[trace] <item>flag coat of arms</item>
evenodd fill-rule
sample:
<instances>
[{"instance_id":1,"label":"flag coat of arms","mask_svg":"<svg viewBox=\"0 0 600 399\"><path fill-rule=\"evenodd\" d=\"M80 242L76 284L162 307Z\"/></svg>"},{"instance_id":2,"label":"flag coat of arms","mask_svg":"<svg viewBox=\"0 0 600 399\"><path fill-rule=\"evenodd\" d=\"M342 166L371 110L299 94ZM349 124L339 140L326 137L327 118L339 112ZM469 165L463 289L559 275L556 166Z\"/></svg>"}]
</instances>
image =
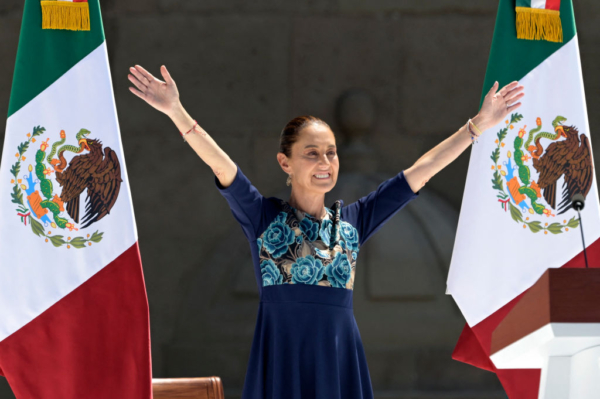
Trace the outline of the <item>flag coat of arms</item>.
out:
<instances>
[{"instance_id":1,"label":"flag coat of arms","mask_svg":"<svg viewBox=\"0 0 600 399\"><path fill-rule=\"evenodd\" d=\"M151 367L148 305L139 252L133 211L113 93L106 46L98 0L66 2L26 0L9 105L0 172L0 373L5 376L18 399L151 398Z\"/></svg>"},{"instance_id":2,"label":"flag coat of arms","mask_svg":"<svg viewBox=\"0 0 600 399\"><path fill-rule=\"evenodd\" d=\"M510 399L534 399L538 397L540 369L517 370L497 369L489 358L492 332L523 295L548 268L585 267L581 234L582 225L575 210L570 207L572 195L580 193L587 199L581 215L590 267L598 266L600 258L600 212L581 69L577 36L571 0L545 1L500 0L494 35L483 91L485 95L496 80L502 86L517 79L524 86L526 94L519 109L500 124L484 133L472 150L447 287L467 321L454 353L454 358L497 373ZM561 20L534 18L530 15L550 15Z\"/></svg>"}]
</instances>

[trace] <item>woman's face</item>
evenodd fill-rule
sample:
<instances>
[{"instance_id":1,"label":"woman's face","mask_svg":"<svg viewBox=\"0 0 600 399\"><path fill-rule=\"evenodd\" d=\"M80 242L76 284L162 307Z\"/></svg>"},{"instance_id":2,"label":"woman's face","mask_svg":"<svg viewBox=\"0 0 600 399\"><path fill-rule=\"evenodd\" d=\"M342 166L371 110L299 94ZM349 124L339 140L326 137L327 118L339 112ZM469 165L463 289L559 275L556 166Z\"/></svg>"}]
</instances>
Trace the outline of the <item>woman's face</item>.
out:
<instances>
[{"instance_id":1,"label":"woman's face","mask_svg":"<svg viewBox=\"0 0 600 399\"><path fill-rule=\"evenodd\" d=\"M297 141L292 145L291 158L286 158L282 153L278 154L278 158L281 158L280 163L286 173L292 173L292 183L294 190L313 192L321 194L329 192L335 185L337 180L339 168L339 161L336 148L334 135L330 128L319 123L311 123L300 131Z\"/></svg>"}]
</instances>

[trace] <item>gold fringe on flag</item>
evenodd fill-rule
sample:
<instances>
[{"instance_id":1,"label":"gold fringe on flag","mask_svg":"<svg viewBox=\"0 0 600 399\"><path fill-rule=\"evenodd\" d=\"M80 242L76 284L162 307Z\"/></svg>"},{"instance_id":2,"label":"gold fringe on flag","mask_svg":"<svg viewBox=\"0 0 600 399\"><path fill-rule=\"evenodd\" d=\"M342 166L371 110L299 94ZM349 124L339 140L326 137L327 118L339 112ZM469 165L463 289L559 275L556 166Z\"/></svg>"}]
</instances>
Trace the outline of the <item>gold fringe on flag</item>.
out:
<instances>
[{"instance_id":1,"label":"gold fringe on flag","mask_svg":"<svg viewBox=\"0 0 600 399\"><path fill-rule=\"evenodd\" d=\"M87 2L71 2L51 0L41 1L42 13L42 29L63 29L77 31L90 31L89 6Z\"/></svg>"},{"instance_id":2,"label":"gold fringe on flag","mask_svg":"<svg viewBox=\"0 0 600 399\"><path fill-rule=\"evenodd\" d=\"M516 7L516 22L517 38L521 39L536 40L544 40L552 42L563 42L563 34L561 21L559 11L553 10L541 9L525 7Z\"/></svg>"}]
</instances>

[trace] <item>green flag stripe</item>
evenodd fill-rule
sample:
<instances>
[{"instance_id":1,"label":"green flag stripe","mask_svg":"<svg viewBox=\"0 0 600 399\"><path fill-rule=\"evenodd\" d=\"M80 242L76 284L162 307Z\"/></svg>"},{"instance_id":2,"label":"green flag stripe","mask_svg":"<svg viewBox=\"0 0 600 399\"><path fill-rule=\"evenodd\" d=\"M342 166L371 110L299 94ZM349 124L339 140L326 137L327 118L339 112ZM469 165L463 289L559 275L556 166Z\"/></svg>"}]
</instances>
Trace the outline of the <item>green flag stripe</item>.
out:
<instances>
[{"instance_id":1,"label":"green flag stripe","mask_svg":"<svg viewBox=\"0 0 600 399\"><path fill-rule=\"evenodd\" d=\"M516 0L516 7L531 7L531 0Z\"/></svg>"},{"instance_id":2,"label":"green flag stripe","mask_svg":"<svg viewBox=\"0 0 600 399\"><path fill-rule=\"evenodd\" d=\"M40 0L26 0L24 7L23 17L14 73L8 113L8 118L20 109L59 78L66 72L105 41L100 12L99 0L89 0L91 31L42 30L42 14Z\"/></svg>"},{"instance_id":3,"label":"green flag stripe","mask_svg":"<svg viewBox=\"0 0 600 399\"><path fill-rule=\"evenodd\" d=\"M563 43L555 43L542 40L532 40L516 39L516 20L514 2L510 0L500 0L494 34L481 99L481 103L495 81L499 82L500 88L512 81L519 80L536 67L575 36L576 30L572 4L571 0L561 0L560 14L563 31Z\"/></svg>"}]
</instances>

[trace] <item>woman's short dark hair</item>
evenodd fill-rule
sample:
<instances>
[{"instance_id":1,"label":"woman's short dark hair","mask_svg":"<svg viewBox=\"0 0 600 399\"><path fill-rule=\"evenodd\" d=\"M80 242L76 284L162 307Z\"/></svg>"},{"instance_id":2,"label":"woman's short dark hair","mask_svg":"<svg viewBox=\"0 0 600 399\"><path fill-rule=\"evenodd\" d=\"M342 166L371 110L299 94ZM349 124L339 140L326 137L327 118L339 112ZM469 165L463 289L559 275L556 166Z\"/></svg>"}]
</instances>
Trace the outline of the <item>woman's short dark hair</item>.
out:
<instances>
[{"instance_id":1,"label":"woman's short dark hair","mask_svg":"<svg viewBox=\"0 0 600 399\"><path fill-rule=\"evenodd\" d=\"M299 134L302 129L311 123L318 123L330 128L328 124L318 117L308 115L304 115L291 119L286 125L282 131L280 137L280 147L279 152L285 154L287 158L291 157L291 149L293 145L298 139Z\"/></svg>"}]
</instances>

